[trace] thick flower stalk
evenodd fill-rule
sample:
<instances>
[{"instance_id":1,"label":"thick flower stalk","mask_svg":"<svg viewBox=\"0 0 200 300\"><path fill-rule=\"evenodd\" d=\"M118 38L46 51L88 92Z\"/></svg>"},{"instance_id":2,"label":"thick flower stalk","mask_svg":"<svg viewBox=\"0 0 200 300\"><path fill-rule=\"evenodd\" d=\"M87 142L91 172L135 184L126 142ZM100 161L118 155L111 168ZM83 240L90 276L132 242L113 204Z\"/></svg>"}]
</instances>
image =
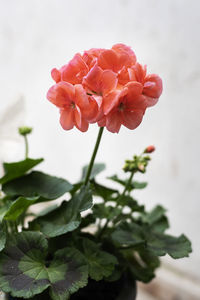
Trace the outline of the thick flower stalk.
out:
<instances>
[{"instance_id":1,"label":"thick flower stalk","mask_svg":"<svg viewBox=\"0 0 200 300\"><path fill-rule=\"evenodd\" d=\"M118 133L122 125L132 130L139 126L147 108L156 104L162 92L162 80L158 75L152 74L147 74L147 68L138 63L135 54L130 47L123 44L116 44L110 49L91 49L81 54L76 54L70 62L59 69L54 68L51 73L53 78L56 83L50 88L47 94L47 98L60 109L60 123L64 130L71 130L74 126L83 132L87 131L88 127L90 123L96 123L101 127L105 127L111 132Z\"/></svg>"}]
</instances>

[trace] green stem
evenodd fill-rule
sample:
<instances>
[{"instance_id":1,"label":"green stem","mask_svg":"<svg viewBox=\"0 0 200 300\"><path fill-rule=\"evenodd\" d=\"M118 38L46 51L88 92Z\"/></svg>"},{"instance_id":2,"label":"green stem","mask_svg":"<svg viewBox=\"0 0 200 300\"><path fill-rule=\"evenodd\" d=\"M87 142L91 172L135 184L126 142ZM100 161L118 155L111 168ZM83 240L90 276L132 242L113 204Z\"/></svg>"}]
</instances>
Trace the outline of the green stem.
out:
<instances>
[{"instance_id":1,"label":"green stem","mask_svg":"<svg viewBox=\"0 0 200 300\"><path fill-rule=\"evenodd\" d=\"M24 135L25 145L25 159L29 158L28 157L29 148L28 147L28 140L26 135Z\"/></svg>"},{"instance_id":2,"label":"green stem","mask_svg":"<svg viewBox=\"0 0 200 300\"><path fill-rule=\"evenodd\" d=\"M125 195L127 191L129 186L130 186L131 183L134 175L134 173L133 171L130 175L130 176L126 184L123 192L120 197L121 198Z\"/></svg>"},{"instance_id":3,"label":"green stem","mask_svg":"<svg viewBox=\"0 0 200 300\"><path fill-rule=\"evenodd\" d=\"M131 184L134 174L134 173L133 171L130 175L130 176L121 195L119 197L117 202L116 203L116 207L120 206L119 205L119 199L120 201L122 197L123 199L123 195L124 197L126 193L130 184ZM108 225L111 220L107 220L105 224L101 230L97 233L97 237L100 238L106 230L108 226Z\"/></svg>"},{"instance_id":4,"label":"green stem","mask_svg":"<svg viewBox=\"0 0 200 300\"><path fill-rule=\"evenodd\" d=\"M84 183L85 187L87 185L90 178L90 176L94 163L95 159L99 146L101 139L103 133L104 127L101 127L99 130L99 131L96 142L93 152L87 171Z\"/></svg>"},{"instance_id":5,"label":"green stem","mask_svg":"<svg viewBox=\"0 0 200 300\"><path fill-rule=\"evenodd\" d=\"M18 229L17 222L16 221L13 222L14 224L13 223L14 231L16 233L18 233Z\"/></svg>"}]
</instances>

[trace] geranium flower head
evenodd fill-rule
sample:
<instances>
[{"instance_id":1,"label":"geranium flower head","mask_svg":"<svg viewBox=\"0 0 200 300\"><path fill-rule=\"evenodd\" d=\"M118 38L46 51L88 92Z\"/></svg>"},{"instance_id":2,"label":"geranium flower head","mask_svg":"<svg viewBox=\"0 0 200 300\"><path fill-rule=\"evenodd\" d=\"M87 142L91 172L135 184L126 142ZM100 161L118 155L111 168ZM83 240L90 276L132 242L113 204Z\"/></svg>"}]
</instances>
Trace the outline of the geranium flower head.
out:
<instances>
[{"instance_id":1,"label":"geranium flower head","mask_svg":"<svg viewBox=\"0 0 200 300\"><path fill-rule=\"evenodd\" d=\"M80 130L84 132L88 129L89 123L96 123L101 127L105 127L111 132L119 132L121 125L133 130L140 124L147 108L156 104L162 92L162 80L157 74L147 74L147 67L138 63L134 52L130 47L123 44L116 44L111 49L95 48L85 51L82 55L78 53L65 65L59 69L54 68L51 73L52 77L56 83L48 92L47 97L52 103L59 107L61 115L60 120L62 127L66 130L72 129L75 125Z\"/></svg>"}]
</instances>

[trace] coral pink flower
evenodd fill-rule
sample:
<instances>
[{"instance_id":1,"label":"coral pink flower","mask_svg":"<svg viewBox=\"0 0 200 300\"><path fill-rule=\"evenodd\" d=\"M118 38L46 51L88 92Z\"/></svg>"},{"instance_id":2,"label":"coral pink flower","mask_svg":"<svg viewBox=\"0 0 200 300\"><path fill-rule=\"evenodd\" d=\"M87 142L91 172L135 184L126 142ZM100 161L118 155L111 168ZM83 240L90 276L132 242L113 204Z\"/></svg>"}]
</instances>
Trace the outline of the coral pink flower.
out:
<instances>
[{"instance_id":1,"label":"coral pink flower","mask_svg":"<svg viewBox=\"0 0 200 300\"><path fill-rule=\"evenodd\" d=\"M87 51L84 51L84 53L82 57L84 61L87 65L89 68L90 70L97 62L98 58L100 55L105 49L97 48L93 48Z\"/></svg>"},{"instance_id":2,"label":"coral pink flower","mask_svg":"<svg viewBox=\"0 0 200 300\"><path fill-rule=\"evenodd\" d=\"M93 99L88 97L85 91L81 85L77 85L73 86L72 84L62 81L51 87L47 94L47 99L60 108L60 122L63 129L68 130L72 129L75 125L80 131L84 132L87 131L88 127L89 120L94 118L98 111L98 107L97 103Z\"/></svg>"},{"instance_id":3,"label":"coral pink flower","mask_svg":"<svg viewBox=\"0 0 200 300\"><path fill-rule=\"evenodd\" d=\"M68 64L63 66L60 70L58 70L54 68L51 73L52 77L55 81L57 83L60 81L64 81L68 82L72 84L81 84L82 82L83 77L88 73L89 69L88 67L82 58L80 54L76 54L73 58Z\"/></svg>"},{"instance_id":4,"label":"coral pink flower","mask_svg":"<svg viewBox=\"0 0 200 300\"><path fill-rule=\"evenodd\" d=\"M116 44L111 49L93 48L81 54L76 54L69 63L58 69L54 68L51 73L56 83L49 91L47 96L50 101L60 108L61 116L60 121L63 128L69 130L75 126L82 131L86 131L89 123L97 123L100 127L105 126L110 132L119 132L121 124L130 129L135 129L141 122L144 114L147 108L156 104L162 92L162 80L157 74L147 74L147 68L137 62L135 54L131 48L123 44Z\"/></svg>"},{"instance_id":5,"label":"coral pink flower","mask_svg":"<svg viewBox=\"0 0 200 300\"><path fill-rule=\"evenodd\" d=\"M135 64L136 60L136 57L134 53L131 49L131 48L122 44L118 44L113 46L111 50L104 49L106 50L102 51L98 59L98 63L101 68L105 70L105 69L109 69L115 72L119 72L123 67L129 67Z\"/></svg>"},{"instance_id":6,"label":"coral pink flower","mask_svg":"<svg viewBox=\"0 0 200 300\"><path fill-rule=\"evenodd\" d=\"M88 92L94 93L100 95L104 95L108 94L111 90L115 89L117 85L117 74L110 70L102 70L96 63L93 67L85 77L84 76L83 82L83 86L84 86L90 91Z\"/></svg>"},{"instance_id":7,"label":"coral pink flower","mask_svg":"<svg viewBox=\"0 0 200 300\"><path fill-rule=\"evenodd\" d=\"M154 105L157 103L160 96L162 92L163 87L162 86L162 81L160 77L158 75L154 74L147 75L147 70L146 66L142 66L141 64L137 63L135 65L130 68L123 68L118 75L118 81L120 85L124 85L128 83L129 82L135 81L140 82L143 86L142 94L146 97L146 106L149 107Z\"/></svg>"},{"instance_id":8,"label":"coral pink flower","mask_svg":"<svg viewBox=\"0 0 200 300\"><path fill-rule=\"evenodd\" d=\"M130 82L121 90L116 90L110 93L104 98L103 109L105 116L99 123L99 126L106 126L107 129L112 132L119 132L121 124L130 129L134 129L139 126L141 122L146 109L146 103L145 96L142 95L142 91L143 87L141 83L135 82Z\"/></svg>"}]
</instances>

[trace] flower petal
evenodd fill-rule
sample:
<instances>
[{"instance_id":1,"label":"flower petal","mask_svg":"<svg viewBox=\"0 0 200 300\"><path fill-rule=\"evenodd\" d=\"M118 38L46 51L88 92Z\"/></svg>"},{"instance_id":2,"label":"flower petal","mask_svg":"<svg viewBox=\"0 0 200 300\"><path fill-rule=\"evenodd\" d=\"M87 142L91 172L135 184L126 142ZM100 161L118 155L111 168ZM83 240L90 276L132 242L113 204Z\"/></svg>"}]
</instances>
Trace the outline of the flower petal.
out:
<instances>
[{"instance_id":1,"label":"flower petal","mask_svg":"<svg viewBox=\"0 0 200 300\"><path fill-rule=\"evenodd\" d=\"M96 63L89 72L84 78L83 81L83 85L85 85L90 91L95 92L98 94L102 93L101 92L101 84L100 84L103 72L103 71Z\"/></svg>"},{"instance_id":2,"label":"flower petal","mask_svg":"<svg viewBox=\"0 0 200 300\"><path fill-rule=\"evenodd\" d=\"M150 74L145 77L145 81L144 85L143 94L149 97L155 98L159 98L161 94L163 89L162 82L161 78L158 75L154 74Z\"/></svg>"},{"instance_id":3,"label":"flower petal","mask_svg":"<svg viewBox=\"0 0 200 300\"><path fill-rule=\"evenodd\" d=\"M106 116L114 107L118 105L119 99L121 92L120 90L115 90L106 95L103 99L103 111Z\"/></svg>"},{"instance_id":4,"label":"flower petal","mask_svg":"<svg viewBox=\"0 0 200 300\"><path fill-rule=\"evenodd\" d=\"M69 109L67 110L61 110L60 113L60 123L63 129L65 130L69 130L73 128L74 126L74 113L73 109Z\"/></svg>"},{"instance_id":5,"label":"flower petal","mask_svg":"<svg viewBox=\"0 0 200 300\"><path fill-rule=\"evenodd\" d=\"M73 100L75 95L75 91L73 86L70 84L66 82L59 82L50 88L47 94L47 99L58 107L61 108L67 108Z\"/></svg>"},{"instance_id":6,"label":"flower petal","mask_svg":"<svg viewBox=\"0 0 200 300\"><path fill-rule=\"evenodd\" d=\"M122 113L118 111L114 111L110 113L106 116L106 126L107 130L113 133L118 133L120 129L121 125L123 121Z\"/></svg>"},{"instance_id":7,"label":"flower petal","mask_svg":"<svg viewBox=\"0 0 200 300\"><path fill-rule=\"evenodd\" d=\"M67 65L63 67L61 74L61 77L63 81L66 81L71 83L72 84L77 84L82 83L82 80L84 76L88 73L89 69L85 62L83 60L80 54L76 54L73 58Z\"/></svg>"},{"instance_id":8,"label":"flower petal","mask_svg":"<svg viewBox=\"0 0 200 300\"><path fill-rule=\"evenodd\" d=\"M131 47L125 45L121 43L117 44L116 44L111 48L118 53L118 55L121 66L124 66L129 67L135 64L136 62L136 56Z\"/></svg>"},{"instance_id":9,"label":"flower petal","mask_svg":"<svg viewBox=\"0 0 200 300\"><path fill-rule=\"evenodd\" d=\"M75 98L75 102L79 108L80 108L82 117L86 119L88 121L93 120L97 115L99 110L98 105L95 99L96 98L91 97L86 94L86 92L82 86L83 85L75 85L75 90L76 94Z\"/></svg>"},{"instance_id":10,"label":"flower petal","mask_svg":"<svg viewBox=\"0 0 200 300\"><path fill-rule=\"evenodd\" d=\"M110 70L105 70L102 75L101 82L101 90L103 95L105 95L111 91L116 88L118 80L117 78L117 74Z\"/></svg>"},{"instance_id":11,"label":"flower petal","mask_svg":"<svg viewBox=\"0 0 200 300\"><path fill-rule=\"evenodd\" d=\"M118 72L120 69L121 67L121 63L119 66L119 62L118 57L115 51L113 50L109 50L105 49L100 55L98 59L98 65L104 70L109 69L115 72Z\"/></svg>"},{"instance_id":12,"label":"flower petal","mask_svg":"<svg viewBox=\"0 0 200 300\"><path fill-rule=\"evenodd\" d=\"M78 84L74 86L75 90L75 102L82 110L84 107L88 107L89 105L88 95L87 95L85 90L81 84Z\"/></svg>"},{"instance_id":13,"label":"flower petal","mask_svg":"<svg viewBox=\"0 0 200 300\"><path fill-rule=\"evenodd\" d=\"M121 114L123 114L123 125L128 128L132 130L138 127L140 124L142 120L144 114L143 111L139 110L134 110L136 111L128 112L130 111L125 111Z\"/></svg>"},{"instance_id":14,"label":"flower petal","mask_svg":"<svg viewBox=\"0 0 200 300\"><path fill-rule=\"evenodd\" d=\"M52 77L55 82L58 83L60 80L61 82L61 74L59 70L55 68L53 70L52 68L51 75Z\"/></svg>"},{"instance_id":15,"label":"flower petal","mask_svg":"<svg viewBox=\"0 0 200 300\"><path fill-rule=\"evenodd\" d=\"M82 118L81 121L81 126L80 127L76 124L77 129L78 129L82 132L86 132L88 129L89 125L87 121L85 120L87 119Z\"/></svg>"},{"instance_id":16,"label":"flower petal","mask_svg":"<svg viewBox=\"0 0 200 300\"><path fill-rule=\"evenodd\" d=\"M79 127L80 128L82 124L82 119L81 112L79 108L80 107L75 106L77 107L74 109L74 117L75 125Z\"/></svg>"}]
</instances>

